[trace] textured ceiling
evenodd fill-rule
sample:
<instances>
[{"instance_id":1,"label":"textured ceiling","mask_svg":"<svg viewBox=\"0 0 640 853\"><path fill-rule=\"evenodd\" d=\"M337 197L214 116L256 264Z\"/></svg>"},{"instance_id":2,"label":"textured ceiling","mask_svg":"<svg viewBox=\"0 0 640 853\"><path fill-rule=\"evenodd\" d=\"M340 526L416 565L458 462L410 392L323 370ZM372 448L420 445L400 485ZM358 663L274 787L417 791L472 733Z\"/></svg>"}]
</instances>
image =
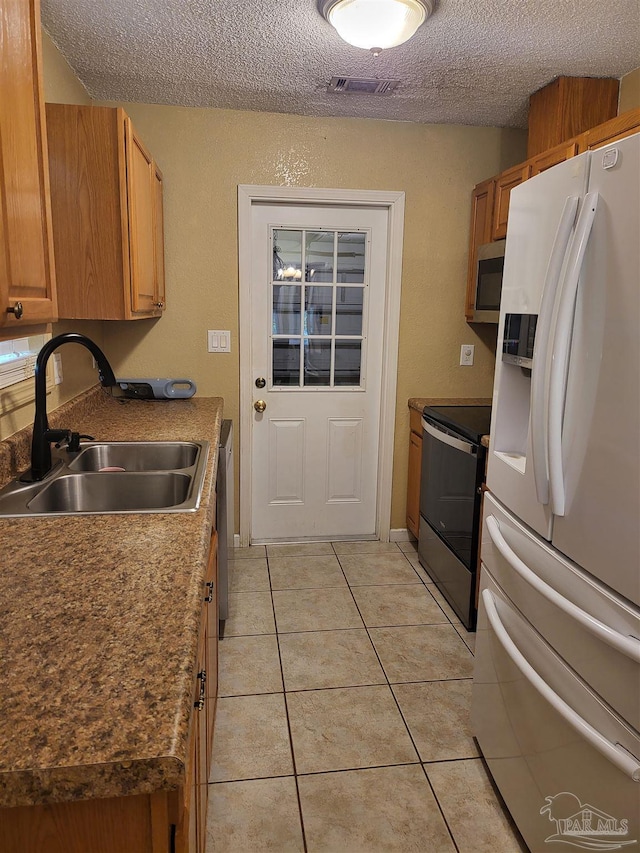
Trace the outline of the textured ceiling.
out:
<instances>
[{"instance_id":1,"label":"textured ceiling","mask_svg":"<svg viewBox=\"0 0 640 853\"><path fill-rule=\"evenodd\" d=\"M43 25L94 99L267 111L319 116L349 116L420 122L525 127L529 95L558 75L620 77L640 64L640 13L638 0L620 0L611 4L596 0L438 0L434 13L410 42L382 53L378 58L345 44L318 11L314 0L57 0L42 0ZM391 95L328 94L326 85L333 75L397 78L402 82Z\"/></svg>"}]
</instances>

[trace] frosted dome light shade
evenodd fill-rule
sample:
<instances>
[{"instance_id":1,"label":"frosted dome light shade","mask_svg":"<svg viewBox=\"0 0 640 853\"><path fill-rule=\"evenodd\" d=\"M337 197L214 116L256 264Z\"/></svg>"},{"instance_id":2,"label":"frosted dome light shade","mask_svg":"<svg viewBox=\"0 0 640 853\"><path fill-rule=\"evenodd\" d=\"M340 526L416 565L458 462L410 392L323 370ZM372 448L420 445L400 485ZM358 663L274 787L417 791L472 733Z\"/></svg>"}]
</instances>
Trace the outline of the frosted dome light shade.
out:
<instances>
[{"instance_id":1,"label":"frosted dome light shade","mask_svg":"<svg viewBox=\"0 0 640 853\"><path fill-rule=\"evenodd\" d=\"M365 49L387 49L401 44L411 38L433 9L432 0L425 2L421 0L337 0L325 3L324 14L345 41L354 46Z\"/></svg>"}]
</instances>

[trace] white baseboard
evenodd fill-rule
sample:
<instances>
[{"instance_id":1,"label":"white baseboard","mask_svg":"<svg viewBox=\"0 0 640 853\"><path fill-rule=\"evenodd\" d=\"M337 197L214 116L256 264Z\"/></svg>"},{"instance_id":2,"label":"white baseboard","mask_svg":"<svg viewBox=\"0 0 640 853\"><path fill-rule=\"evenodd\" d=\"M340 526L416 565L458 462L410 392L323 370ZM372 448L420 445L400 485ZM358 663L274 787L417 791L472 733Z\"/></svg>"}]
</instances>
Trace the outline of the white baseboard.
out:
<instances>
[{"instance_id":1,"label":"white baseboard","mask_svg":"<svg viewBox=\"0 0 640 853\"><path fill-rule=\"evenodd\" d=\"M390 529L390 541L394 542L415 541L415 537L405 528L398 529Z\"/></svg>"}]
</instances>

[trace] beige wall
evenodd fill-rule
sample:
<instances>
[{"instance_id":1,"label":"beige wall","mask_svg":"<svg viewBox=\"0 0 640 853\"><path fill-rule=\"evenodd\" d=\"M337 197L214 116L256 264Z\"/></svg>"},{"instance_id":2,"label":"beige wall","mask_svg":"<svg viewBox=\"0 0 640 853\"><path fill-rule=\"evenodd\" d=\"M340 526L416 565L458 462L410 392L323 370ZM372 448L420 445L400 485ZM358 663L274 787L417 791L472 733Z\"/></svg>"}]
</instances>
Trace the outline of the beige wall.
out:
<instances>
[{"instance_id":1,"label":"beige wall","mask_svg":"<svg viewBox=\"0 0 640 853\"><path fill-rule=\"evenodd\" d=\"M237 223L237 184L255 184L399 190L406 192L406 204L393 495L392 527L404 527L408 433L407 399L411 396L491 396L496 327L473 329L463 319L471 190L475 183L524 158L525 134L517 131L348 119L315 118L235 111L124 104L142 138L157 160L164 174L167 307L164 318L154 323L104 323L104 347L120 374L184 375L196 380L199 394L221 394L225 400L225 413L237 423L239 399ZM232 354L213 355L206 352L206 330L211 328L232 330ZM461 343L476 344L476 362L473 368L458 367Z\"/></svg>"},{"instance_id":2,"label":"beige wall","mask_svg":"<svg viewBox=\"0 0 640 853\"><path fill-rule=\"evenodd\" d=\"M91 99L47 34L43 32L42 37L44 100L63 103L90 103ZM96 372L92 367L91 355L84 349L75 345L65 345L60 351L62 357L64 382L59 386L54 387L47 399L49 411L97 382ZM33 422L33 380L27 381L0 391L0 440ZM83 332L102 346L102 323L74 322L53 324L52 335L65 331ZM69 424L69 428L78 428L82 425Z\"/></svg>"},{"instance_id":3,"label":"beige wall","mask_svg":"<svg viewBox=\"0 0 640 853\"><path fill-rule=\"evenodd\" d=\"M634 108L640 108L640 67L621 78L620 82L619 99L619 114Z\"/></svg>"},{"instance_id":4,"label":"beige wall","mask_svg":"<svg viewBox=\"0 0 640 853\"><path fill-rule=\"evenodd\" d=\"M226 415L237 423L239 400L237 221L237 184L254 184L402 190L406 193L405 225L392 516L392 527L404 527L408 433L407 399L411 396L491 396L496 327L469 327L463 319L471 190L474 184L525 158L526 134L522 131L348 119L314 118L236 111L125 104L139 133L163 170L164 182L167 309L161 321L86 323L110 360L117 375L188 376L196 381L200 395L223 395ZM46 37L45 72L48 99L86 102L86 91L72 86L57 51ZM206 330L210 328L232 329L232 353L215 355L206 352ZM476 344L475 367L458 367L460 344Z\"/></svg>"}]
</instances>

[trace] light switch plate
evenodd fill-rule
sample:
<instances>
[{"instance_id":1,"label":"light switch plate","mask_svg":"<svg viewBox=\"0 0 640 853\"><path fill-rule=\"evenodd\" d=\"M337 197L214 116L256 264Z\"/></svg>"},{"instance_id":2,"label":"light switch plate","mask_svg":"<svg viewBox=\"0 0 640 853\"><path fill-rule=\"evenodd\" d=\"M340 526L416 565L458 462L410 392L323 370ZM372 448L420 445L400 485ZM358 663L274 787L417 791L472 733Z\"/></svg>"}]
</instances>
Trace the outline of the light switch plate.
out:
<instances>
[{"instance_id":1,"label":"light switch plate","mask_svg":"<svg viewBox=\"0 0 640 853\"><path fill-rule=\"evenodd\" d=\"M221 352L231 352L231 335L230 330L208 330L208 352L220 353Z\"/></svg>"},{"instance_id":2,"label":"light switch plate","mask_svg":"<svg viewBox=\"0 0 640 853\"><path fill-rule=\"evenodd\" d=\"M472 366L474 362L474 345L466 345L461 345L460 360L460 365L467 366Z\"/></svg>"}]
</instances>

